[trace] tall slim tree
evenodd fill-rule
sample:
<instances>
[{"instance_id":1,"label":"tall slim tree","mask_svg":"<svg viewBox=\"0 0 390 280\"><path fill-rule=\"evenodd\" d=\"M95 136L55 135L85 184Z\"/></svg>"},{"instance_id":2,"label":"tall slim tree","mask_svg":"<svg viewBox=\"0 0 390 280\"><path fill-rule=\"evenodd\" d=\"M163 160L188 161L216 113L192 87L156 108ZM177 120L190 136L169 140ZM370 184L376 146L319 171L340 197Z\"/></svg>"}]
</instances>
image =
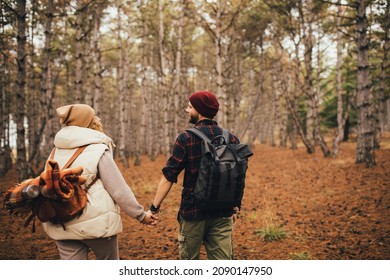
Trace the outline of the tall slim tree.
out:
<instances>
[{"instance_id":1,"label":"tall slim tree","mask_svg":"<svg viewBox=\"0 0 390 280\"><path fill-rule=\"evenodd\" d=\"M376 165L376 162L374 150L374 136L375 130L374 115L372 87L372 84L369 71L369 44L367 34L368 25L366 13L367 5L367 0L360 0L356 2L356 27L357 33L356 37L357 53L357 99L358 121L358 139L356 155L356 163L365 163L368 168Z\"/></svg>"},{"instance_id":2,"label":"tall slim tree","mask_svg":"<svg viewBox=\"0 0 390 280\"><path fill-rule=\"evenodd\" d=\"M81 0L77 1L75 26L75 54L76 66L75 71L74 90L74 94L76 102L80 103L85 101L85 95L84 91L85 83L85 66L84 56L86 52L85 48L86 44L86 33L84 32L84 28L87 16L88 9L89 5L94 1L92 0Z\"/></svg>"},{"instance_id":3,"label":"tall slim tree","mask_svg":"<svg viewBox=\"0 0 390 280\"><path fill-rule=\"evenodd\" d=\"M142 67L141 72L141 95L142 101L140 129L140 142L145 144L140 146L136 153L137 159L138 164L139 162L140 154L146 154L151 155L153 148L153 141L156 139L152 139L152 110L150 89L149 72L150 67L149 66L150 62L149 57L149 50L150 44L148 40L149 36L149 29L147 23L146 7L147 3L140 8L141 28L141 62Z\"/></svg>"},{"instance_id":4,"label":"tall slim tree","mask_svg":"<svg viewBox=\"0 0 390 280\"><path fill-rule=\"evenodd\" d=\"M390 98L389 79L390 77L389 72L390 38L390 2L386 0L386 3L382 18L379 22L382 27L383 31L383 36L382 34L383 42L383 51L382 60L380 68L380 72L379 83L378 87L377 94L376 110L378 115L376 119L377 123L375 133L375 148L378 149L380 148L380 144L383 131L386 129L390 130L390 113L387 109L386 105L390 105Z\"/></svg>"},{"instance_id":5,"label":"tall slim tree","mask_svg":"<svg viewBox=\"0 0 390 280\"><path fill-rule=\"evenodd\" d=\"M159 77L159 91L161 92L162 112L162 119L163 117L162 126L162 151L164 154L168 154L171 143L170 138L170 133L171 115L170 110L171 100L171 96L168 89L168 79L169 71L166 50L166 42L164 22L164 0L159 0L158 5L159 25L158 34L160 66Z\"/></svg>"},{"instance_id":6,"label":"tall slim tree","mask_svg":"<svg viewBox=\"0 0 390 280\"><path fill-rule=\"evenodd\" d=\"M337 129L337 133L333 143L333 154L338 156L339 150L339 146L344 137L343 114L342 86L342 51L343 47L341 29L340 31L341 25L341 19L343 7L340 4L341 0L339 0L338 3L339 4L337 14L336 20L337 38L337 52L336 75L336 83L337 105L337 122L338 126Z\"/></svg>"},{"instance_id":7,"label":"tall slim tree","mask_svg":"<svg viewBox=\"0 0 390 280\"><path fill-rule=\"evenodd\" d=\"M119 142L119 155L122 163L124 167L128 168L129 166L127 158L126 139L126 133L128 121L128 92L126 88L126 83L128 82L126 78L126 54L128 45L127 44L127 40L123 40L122 38L124 31L122 27L122 18L121 1L117 1L117 39L119 48L117 72L117 81L119 101L119 121L120 125Z\"/></svg>"},{"instance_id":8,"label":"tall slim tree","mask_svg":"<svg viewBox=\"0 0 390 280\"><path fill-rule=\"evenodd\" d=\"M12 103L10 91L13 83L11 75L9 75L10 63L10 59L11 41L6 36L6 25L10 24L8 22L16 13L12 10L6 14L4 9L0 21L0 52L1 56L0 69L0 176L4 176L11 167L12 165L12 152L10 144L10 135L9 131L10 121L11 106L8 106Z\"/></svg>"},{"instance_id":9,"label":"tall slim tree","mask_svg":"<svg viewBox=\"0 0 390 280\"><path fill-rule=\"evenodd\" d=\"M100 3L95 3L93 11L93 26L91 44L91 48L92 54L91 52L93 63L93 95L91 98L91 104L98 113L99 111L99 107L102 106L102 94L103 90L102 75L103 71L102 66L102 57L100 44L101 38L100 28L101 26L101 20L104 8L104 5Z\"/></svg>"},{"instance_id":10,"label":"tall slim tree","mask_svg":"<svg viewBox=\"0 0 390 280\"><path fill-rule=\"evenodd\" d=\"M26 18L27 14L26 9L26 0L17 1L17 11L16 9L17 17L17 78L16 85L17 83L16 96L16 113L17 139L17 165L19 181L28 178L28 168L26 150L26 145L25 141L26 137L25 122L25 113L26 99L25 95L26 77Z\"/></svg>"},{"instance_id":11,"label":"tall slim tree","mask_svg":"<svg viewBox=\"0 0 390 280\"><path fill-rule=\"evenodd\" d=\"M182 60L183 54L182 56L183 50L183 31L185 8L184 1L180 0L177 5L176 8L178 11L177 19L175 21L176 33L177 39L175 61L174 78L172 86L172 95L174 99L174 123L172 131L173 133L173 137L178 134L180 125L181 114L182 110L181 105L182 81L181 83L182 77Z\"/></svg>"}]
</instances>

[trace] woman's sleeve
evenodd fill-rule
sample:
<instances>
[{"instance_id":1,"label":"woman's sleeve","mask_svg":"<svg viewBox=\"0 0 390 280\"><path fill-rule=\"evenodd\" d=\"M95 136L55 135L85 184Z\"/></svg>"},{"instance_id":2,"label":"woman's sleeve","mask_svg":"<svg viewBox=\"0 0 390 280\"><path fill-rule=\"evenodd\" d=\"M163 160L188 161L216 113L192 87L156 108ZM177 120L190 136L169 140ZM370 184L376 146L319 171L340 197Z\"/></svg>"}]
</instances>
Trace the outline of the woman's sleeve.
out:
<instances>
[{"instance_id":1,"label":"woman's sleeve","mask_svg":"<svg viewBox=\"0 0 390 280\"><path fill-rule=\"evenodd\" d=\"M108 150L102 156L99 161L98 166L99 176L102 181L105 188L114 200L126 214L135 219L142 221L146 214L142 205L140 205L131 189L127 184L124 178Z\"/></svg>"}]
</instances>

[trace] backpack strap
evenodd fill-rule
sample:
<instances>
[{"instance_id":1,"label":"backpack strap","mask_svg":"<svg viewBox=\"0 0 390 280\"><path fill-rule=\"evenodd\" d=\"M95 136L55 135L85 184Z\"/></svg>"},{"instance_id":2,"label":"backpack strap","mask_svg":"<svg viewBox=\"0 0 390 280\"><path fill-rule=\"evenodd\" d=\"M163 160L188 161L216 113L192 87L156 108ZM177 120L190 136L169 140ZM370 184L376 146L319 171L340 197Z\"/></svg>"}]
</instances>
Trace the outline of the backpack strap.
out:
<instances>
[{"instance_id":1,"label":"backpack strap","mask_svg":"<svg viewBox=\"0 0 390 280\"><path fill-rule=\"evenodd\" d=\"M71 157L63 167L62 169L65 169L69 167L76 159L86 148L89 145L83 145L85 146L80 146L74 153ZM52 160L54 157L56 147L55 149L54 147L51 153L49 158Z\"/></svg>"},{"instance_id":2,"label":"backpack strap","mask_svg":"<svg viewBox=\"0 0 390 280\"><path fill-rule=\"evenodd\" d=\"M92 185L94 185L100 177L98 173L95 178L85 187L85 190L88 191L91 186L92 188Z\"/></svg>"},{"instance_id":3,"label":"backpack strap","mask_svg":"<svg viewBox=\"0 0 390 280\"><path fill-rule=\"evenodd\" d=\"M187 130L185 130L194 134L199 137L206 142L210 143L211 142L210 138L207 137L202 131L198 129L193 127L194 128L191 128Z\"/></svg>"},{"instance_id":4,"label":"backpack strap","mask_svg":"<svg viewBox=\"0 0 390 280\"><path fill-rule=\"evenodd\" d=\"M54 158L56 148L54 147L52 150L52 151L49 157L51 160Z\"/></svg>"},{"instance_id":5,"label":"backpack strap","mask_svg":"<svg viewBox=\"0 0 390 280\"><path fill-rule=\"evenodd\" d=\"M76 151L68 161L63 167L62 169L65 169L69 167L76 159L87 147L89 145L85 145L80 147L76 150Z\"/></svg>"},{"instance_id":6,"label":"backpack strap","mask_svg":"<svg viewBox=\"0 0 390 280\"><path fill-rule=\"evenodd\" d=\"M83 145L85 146L80 146L75 152L64 166L62 169L62 170L68 168L76 159L87 147L89 145ZM98 173L95 178L86 186L86 190L88 190L100 177ZM55 153L55 149L54 147L50 156L50 159L53 159Z\"/></svg>"},{"instance_id":7,"label":"backpack strap","mask_svg":"<svg viewBox=\"0 0 390 280\"><path fill-rule=\"evenodd\" d=\"M206 142L211 143L211 140L199 129L193 127L193 128L188 129L185 131L191 132L196 135L202 139ZM222 128L222 134L216 137L215 139L217 139L217 137L221 137L220 139L220 143L222 144L224 139L226 144L229 144L230 140L229 133L228 129Z\"/></svg>"}]
</instances>

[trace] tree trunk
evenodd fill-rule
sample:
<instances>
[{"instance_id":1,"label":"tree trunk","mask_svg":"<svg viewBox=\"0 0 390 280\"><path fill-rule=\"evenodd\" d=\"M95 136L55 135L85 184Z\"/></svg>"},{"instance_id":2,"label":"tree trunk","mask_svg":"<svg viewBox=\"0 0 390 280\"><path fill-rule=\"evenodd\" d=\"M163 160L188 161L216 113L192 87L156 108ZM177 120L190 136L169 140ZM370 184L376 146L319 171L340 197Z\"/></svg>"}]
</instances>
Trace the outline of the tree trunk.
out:
<instances>
[{"instance_id":1,"label":"tree trunk","mask_svg":"<svg viewBox=\"0 0 390 280\"><path fill-rule=\"evenodd\" d=\"M384 108L384 130L386 131L390 131L390 99L388 99L385 101Z\"/></svg>"},{"instance_id":2,"label":"tree trunk","mask_svg":"<svg viewBox=\"0 0 390 280\"><path fill-rule=\"evenodd\" d=\"M180 10L177 21L177 47L175 59L175 74L173 83L172 88L174 103L174 125L172 130L173 134L172 138L180 132L180 124L182 117L182 113L183 109L181 105L180 95L182 91L181 86L182 57L183 45L183 31L184 9L184 3L182 0L177 4L180 8Z\"/></svg>"},{"instance_id":3,"label":"tree trunk","mask_svg":"<svg viewBox=\"0 0 390 280\"><path fill-rule=\"evenodd\" d=\"M84 15L84 11L85 5L84 1L77 1L76 21L75 32L76 32L75 37L75 57L76 63L75 61L76 66L75 71L74 89L75 99L76 103L80 103L84 102L83 83L83 73L84 69L83 56L84 46L83 33Z\"/></svg>"},{"instance_id":4,"label":"tree trunk","mask_svg":"<svg viewBox=\"0 0 390 280\"><path fill-rule=\"evenodd\" d=\"M274 72L273 76L275 77L275 83L276 83L275 88L276 92L275 93L275 101L277 117L276 118L279 124L279 147L287 147L288 129L288 111L282 103L282 89L280 85L281 84L276 78L277 77L287 79L286 84L289 85L291 84L291 73L283 77L283 73L279 73L278 70L283 68L280 66L283 55L283 51L278 48L277 51L277 60L274 67L272 68ZM289 92L291 90L288 88Z\"/></svg>"},{"instance_id":5,"label":"tree trunk","mask_svg":"<svg viewBox=\"0 0 390 280\"><path fill-rule=\"evenodd\" d=\"M320 124L319 105L321 93L320 74L322 71L322 67L321 63L322 59L320 45L320 40L318 37L317 43L318 41L317 60L317 70L316 89L314 92L314 126L314 132L315 138L317 142L320 146L324 156L327 157L331 155L331 153L323 136L321 130ZM319 30L318 30L317 34L321 31Z\"/></svg>"},{"instance_id":6,"label":"tree trunk","mask_svg":"<svg viewBox=\"0 0 390 280\"><path fill-rule=\"evenodd\" d=\"M82 99L84 103L91 105L93 104L93 81L94 83L93 77L91 74L93 70L92 61L93 58L91 54L92 54L93 40L91 36L92 32L90 32L93 28L93 18L94 16L92 12L91 14L85 16L85 23L83 24L83 28L85 31L83 35L82 46L83 44L83 69L82 76L83 74L82 81Z\"/></svg>"},{"instance_id":7,"label":"tree trunk","mask_svg":"<svg viewBox=\"0 0 390 280\"><path fill-rule=\"evenodd\" d=\"M28 158L29 171L40 165L41 161L39 152L34 155L36 149L40 147L35 146L35 140L39 134L39 126L41 126L39 119L42 112L41 110L39 93L37 90L37 83L35 82L37 78L36 63L37 54L34 42L37 23L37 19L36 15L38 10L38 1L33 1L31 4L31 13L29 21L31 25L28 38L29 42L26 43L27 50L29 54L26 58L27 74L26 101L26 114L28 126L27 134L28 144L27 150ZM33 176L36 174L31 174L29 175Z\"/></svg>"},{"instance_id":8,"label":"tree trunk","mask_svg":"<svg viewBox=\"0 0 390 280\"><path fill-rule=\"evenodd\" d=\"M381 66L381 71L379 79L378 98L377 105L377 111L376 109L378 115L376 119L375 141L374 148L379 149L380 147L381 137L386 127L386 118L390 119L388 111L386 115L386 101L388 101L390 97L390 91L387 87L385 82L389 80L388 70L389 66L388 53L389 55L390 45L389 35L390 29L390 3L388 0L387 2L385 13L384 31L383 40L384 41L383 48L383 56Z\"/></svg>"},{"instance_id":9,"label":"tree trunk","mask_svg":"<svg viewBox=\"0 0 390 280\"><path fill-rule=\"evenodd\" d=\"M17 41L17 67L18 65L17 78L16 101L17 107L16 113L17 139L17 163L18 177L20 181L25 180L28 176L28 167L26 154L25 131L24 121L25 121L25 105L26 96L25 98L26 75L26 5L26 0L19 0L17 7L17 34L18 32Z\"/></svg>"},{"instance_id":10,"label":"tree trunk","mask_svg":"<svg viewBox=\"0 0 390 280\"><path fill-rule=\"evenodd\" d=\"M141 121L140 128L140 133L139 137L142 144L136 152L136 157L140 157L140 154L145 154L152 155L152 148L153 144L152 141L148 141L148 139L152 139L152 110L149 86L149 77L148 73L149 65L148 53L149 49L148 32L148 27L146 23L145 15L143 13L144 8L141 9L142 17L142 39L141 43L142 57L141 89L142 95Z\"/></svg>"},{"instance_id":11,"label":"tree trunk","mask_svg":"<svg viewBox=\"0 0 390 280\"><path fill-rule=\"evenodd\" d=\"M357 24L357 35L356 39L357 47L357 98L358 120L358 139L356 155L356 163L365 163L368 168L376 165L374 149L374 136L375 128L373 110L373 96L371 90L372 85L369 70L369 62L368 55L369 48L367 36L367 28L368 26L366 14L366 0L359 0L356 7L357 11L357 16L356 20Z\"/></svg>"},{"instance_id":12,"label":"tree trunk","mask_svg":"<svg viewBox=\"0 0 390 280\"><path fill-rule=\"evenodd\" d=\"M312 57L313 51L313 34L311 18L312 16L311 12L312 6L311 0L308 0L303 3L299 1L300 7L299 6L301 26L303 34L302 35L304 46L304 63L305 67L304 76L304 92L308 98L308 103L306 115L306 137L307 141L314 144L315 108L315 91L313 87L313 67L312 65L313 61Z\"/></svg>"},{"instance_id":13,"label":"tree trunk","mask_svg":"<svg viewBox=\"0 0 390 280\"><path fill-rule=\"evenodd\" d=\"M263 75L259 75L259 81L254 83L255 87L254 94L249 96L250 100L248 103L249 108L248 108L245 119L245 122L241 123L238 129L237 135L241 139L247 134L251 134L254 140L248 140L253 142L256 138L254 131L253 133L255 125L254 125L257 109L258 111L259 107L261 96L264 92ZM256 81L255 77L256 73L253 71L248 71L248 80ZM251 139L251 136L248 137Z\"/></svg>"},{"instance_id":14,"label":"tree trunk","mask_svg":"<svg viewBox=\"0 0 390 280\"><path fill-rule=\"evenodd\" d=\"M281 82L282 87L282 91L284 95L287 106L288 109L290 113L294 124L297 129L302 141L305 146L307 151L309 154L314 153L314 148L312 144L307 140L303 127L299 119L298 113L295 108L293 101L291 100L289 96L288 87L286 83L286 79L283 78Z\"/></svg>"},{"instance_id":15,"label":"tree trunk","mask_svg":"<svg viewBox=\"0 0 390 280\"><path fill-rule=\"evenodd\" d=\"M277 86L277 82L276 78L277 76L274 69L273 70L271 84L272 108L271 125L270 137L271 135L271 146L276 146L275 135L276 128L279 127L280 115L279 104L280 98L280 94L279 90Z\"/></svg>"},{"instance_id":16,"label":"tree trunk","mask_svg":"<svg viewBox=\"0 0 390 280\"><path fill-rule=\"evenodd\" d=\"M339 146L344 137L343 113L342 89L342 51L343 47L341 31L337 31L337 53L336 76L336 83L337 105L337 133L333 143L333 154L337 156L339 152ZM338 8L336 23L337 21L337 28L340 28L341 22L342 11L342 7L340 5ZM337 2L340 3L340 0Z\"/></svg>"},{"instance_id":17,"label":"tree trunk","mask_svg":"<svg viewBox=\"0 0 390 280\"><path fill-rule=\"evenodd\" d=\"M215 47L215 59L216 81L216 95L221 105L226 105L225 100L225 92L223 74L223 59L222 36L221 32L222 24L222 18L221 20L222 15L221 0L217 0L216 13L216 24L214 41ZM226 116L227 110L222 109L217 115L217 121L224 127Z\"/></svg>"},{"instance_id":18,"label":"tree trunk","mask_svg":"<svg viewBox=\"0 0 390 280\"><path fill-rule=\"evenodd\" d=\"M301 69L300 65L299 56L300 42L294 44L296 49L294 49L295 53L296 64L294 70L294 86L293 90L285 93L293 93L287 96L291 95L293 98L291 101L291 107L294 112L298 112L299 106L299 93L302 92L302 88L300 84L300 73ZM288 130L288 134L290 139L291 145L291 149L297 149L297 137L299 128L295 125L296 121L294 116L288 108L288 110L290 113L288 119L288 125L287 123ZM314 152L314 147L309 141L305 140L308 146L307 148L310 154ZM288 85L284 87L288 90ZM289 108L288 102L286 107ZM297 116L299 121L299 116Z\"/></svg>"},{"instance_id":19,"label":"tree trunk","mask_svg":"<svg viewBox=\"0 0 390 280\"><path fill-rule=\"evenodd\" d=\"M101 8L99 4L97 4L95 10L93 28L92 42L92 46L91 51L93 63L93 81L94 79L93 88L93 94L92 101L91 105L92 105L96 112L100 113L100 108L102 105L102 94L103 90L102 77L103 70L102 69L102 58L100 46L100 29L102 12L103 8Z\"/></svg>"},{"instance_id":20,"label":"tree trunk","mask_svg":"<svg viewBox=\"0 0 390 280\"><path fill-rule=\"evenodd\" d=\"M129 165L127 157L126 142L127 141L126 136L128 120L127 113L128 93L126 89L126 85L127 81L125 77L126 54L125 53L127 48L121 37L122 30L121 13L121 9L119 1L117 3L118 20L117 27L117 37L119 49L118 68L118 76L117 80L119 101L119 122L120 126L119 147L119 156L122 164L125 168L129 168Z\"/></svg>"},{"instance_id":21,"label":"tree trunk","mask_svg":"<svg viewBox=\"0 0 390 280\"><path fill-rule=\"evenodd\" d=\"M279 146L284 148L287 147L287 143L288 135L287 131L288 119L288 113L286 109L284 107L283 109L280 120L279 139ZM281 100L280 96L279 99L280 100Z\"/></svg>"},{"instance_id":22,"label":"tree trunk","mask_svg":"<svg viewBox=\"0 0 390 280\"><path fill-rule=\"evenodd\" d=\"M163 0L159 0L159 40L160 62L160 85L159 83L160 88L159 92L161 92L163 97L162 102L162 112L163 116L162 129L162 152L167 155L169 154L169 150L171 145L170 137L170 118L171 114L170 109L170 96L168 92L167 82L168 66L166 58L165 48L164 41L165 34L164 33L164 11Z\"/></svg>"},{"instance_id":23,"label":"tree trunk","mask_svg":"<svg viewBox=\"0 0 390 280\"><path fill-rule=\"evenodd\" d=\"M10 99L11 95L9 91L10 86L11 82L9 75L6 75L6 69L9 68L9 59L8 52L4 51L2 55L2 62L3 67L0 67L0 118L0 145L0 177L4 176L7 172L12 166L12 153L9 140L10 111L10 107L11 101ZM3 36L0 36L0 46L5 49L7 45L5 41Z\"/></svg>"}]
</instances>

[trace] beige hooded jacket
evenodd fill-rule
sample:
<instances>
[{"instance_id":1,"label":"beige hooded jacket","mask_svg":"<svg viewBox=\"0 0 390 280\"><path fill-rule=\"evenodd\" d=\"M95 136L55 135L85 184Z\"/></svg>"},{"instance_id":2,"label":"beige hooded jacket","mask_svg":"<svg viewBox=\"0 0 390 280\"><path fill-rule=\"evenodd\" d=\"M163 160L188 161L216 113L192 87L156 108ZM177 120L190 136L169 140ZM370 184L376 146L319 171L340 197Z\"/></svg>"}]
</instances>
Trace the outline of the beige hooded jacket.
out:
<instances>
[{"instance_id":1,"label":"beige hooded jacket","mask_svg":"<svg viewBox=\"0 0 390 280\"><path fill-rule=\"evenodd\" d=\"M81 216L65 223L65 231L62 225L53 224L49 222L43 223L43 227L48 236L56 240L72 240L91 239L109 237L117 234L122 231L122 224L119 205L124 207L125 212L130 216L141 221L145 216L144 208L139 204L130 188L127 185L112 158L112 150L114 146L112 139L103 133L92 129L75 126L66 126L59 131L55 137L54 144L56 148L54 158L59 164L60 169L66 163L79 146L90 144L79 156L72 165L72 167L82 166L84 170L82 175L87 179L86 185L93 181L99 172L99 179L91 187L87 192L88 202Z\"/></svg>"}]
</instances>

